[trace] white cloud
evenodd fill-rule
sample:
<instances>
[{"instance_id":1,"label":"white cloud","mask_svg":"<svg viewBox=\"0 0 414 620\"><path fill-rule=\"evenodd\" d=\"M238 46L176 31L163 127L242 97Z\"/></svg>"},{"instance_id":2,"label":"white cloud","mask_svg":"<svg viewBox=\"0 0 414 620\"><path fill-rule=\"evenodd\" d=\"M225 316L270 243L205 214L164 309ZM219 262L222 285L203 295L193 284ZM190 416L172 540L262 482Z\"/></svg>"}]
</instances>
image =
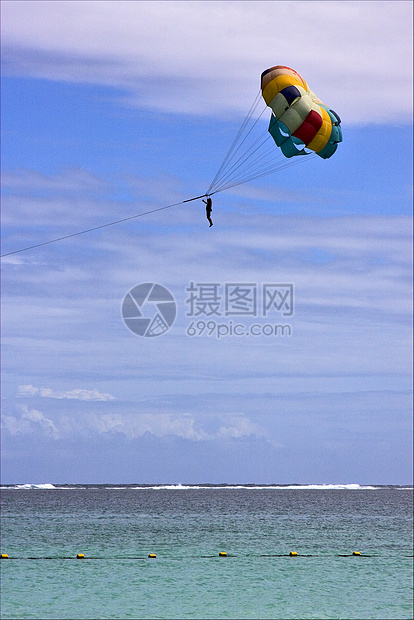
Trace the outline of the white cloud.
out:
<instances>
[{"instance_id":1,"label":"white cloud","mask_svg":"<svg viewBox=\"0 0 414 620\"><path fill-rule=\"evenodd\" d=\"M161 413L156 415L150 414L138 414L128 415L118 414L98 415L89 417L85 420L87 428L93 432L100 435L109 432L118 432L132 439L143 435L149 433L157 437L163 437L171 435L195 441L208 438L206 434L201 430L194 429L195 420L190 416L175 416L171 414L165 414Z\"/></svg>"},{"instance_id":2,"label":"white cloud","mask_svg":"<svg viewBox=\"0 0 414 620\"><path fill-rule=\"evenodd\" d=\"M260 429L256 423L252 423L250 419L242 415L230 416L230 419L218 429L217 436L219 438L240 438L250 436L260 437L264 435L263 430Z\"/></svg>"},{"instance_id":3,"label":"white cloud","mask_svg":"<svg viewBox=\"0 0 414 620\"><path fill-rule=\"evenodd\" d=\"M58 195L70 195L71 197L81 194L84 200L86 194L91 192L95 195L108 190L109 184L85 169L77 168L64 169L58 174L46 175L34 170L25 169L9 170L3 172L1 180L3 188L16 192L17 190L20 195L32 195L38 193L43 196L51 193L55 197Z\"/></svg>"},{"instance_id":4,"label":"white cloud","mask_svg":"<svg viewBox=\"0 0 414 620\"><path fill-rule=\"evenodd\" d=\"M123 101L129 105L177 113L204 114L245 114L258 91L261 71L276 64L285 64L295 67L309 82L311 88L340 114L347 123L394 122L410 122L412 114L412 3L400 1L388 2L259 2L65 2L9 2L2 3L2 33L4 70L6 74L104 85L125 90Z\"/></svg>"},{"instance_id":5,"label":"white cloud","mask_svg":"<svg viewBox=\"0 0 414 620\"><path fill-rule=\"evenodd\" d=\"M195 442L200 441L212 441L229 439L239 439L247 437L257 437L266 438L266 431L243 414L218 415L221 420L219 427L215 432L209 432L203 428L203 419L190 414L155 413L87 413L81 417L75 415L61 414L57 421L45 416L40 410L30 409L25 405L19 408L22 412L19 416L5 415L1 418L3 427L10 435L38 433L49 436L54 439L58 439L93 435L100 436L110 433L119 433L130 440L141 437L148 433L158 438L177 437ZM23 394L38 395L36 389L31 386L20 386L28 389L22 390Z\"/></svg>"},{"instance_id":6,"label":"white cloud","mask_svg":"<svg viewBox=\"0 0 414 620\"><path fill-rule=\"evenodd\" d=\"M25 435L39 432L54 439L59 439L61 434L54 422L40 411L35 409L30 409L26 406L22 406L21 409L23 413L19 417L6 415L2 416L2 427L12 435Z\"/></svg>"},{"instance_id":7,"label":"white cloud","mask_svg":"<svg viewBox=\"0 0 414 620\"><path fill-rule=\"evenodd\" d=\"M18 387L18 396L23 397L31 397L35 396L44 398L65 399L88 401L106 401L113 400L116 398L110 394L101 392L96 389L90 390L79 388L67 391L55 391L50 388L38 388L31 385L22 385Z\"/></svg>"},{"instance_id":8,"label":"white cloud","mask_svg":"<svg viewBox=\"0 0 414 620\"><path fill-rule=\"evenodd\" d=\"M262 437L266 435L265 431L243 414L222 416L222 423L216 432L208 432L203 427L203 421L201 417L190 414L181 414L163 413L108 414L87 416L83 421L84 427L91 431L100 435L110 432L118 432L130 439L134 439L149 433L159 438L172 436L194 441L213 441L221 439L251 437ZM76 424L76 432L79 432L79 420Z\"/></svg>"},{"instance_id":9,"label":"white cloud","mask_svg":"<svg viewBox=\"0 0 414 620\"><path fill-rule=\"evenodd\" d=\"M293 218L270 215L222 214L222 229L218 228L207 244L197 213L180 214L178 210L166 232L173 231L164 242L162 231L137 233L136 229L113 228L99 243L99 253L93 240L96 256L89 256L86 236L78 245L71 243L69 256L56 265L55 260L44 260L41 282L35 254L26 254L26 263L5 265L3 277L4 287L3 313L4 335L64 340L70 349L84 345L85 339L95 338L93 350L104 349L103 333L110 334L106 321L121 328L120 307L124 296L131 287L149 279L171 288L180 305L177 326L181 325L185 311L185 288L191 280L210 282L212 272L217 282L235 281L264 282L275 277L295 284L298 303L329 311L359 307L382 313L389 318L411 314L411 277L412 219L408 217L363 216L330 218ZM72 391L71 398L102 398L89 390ZM30 321L26 309L30 307ZM73 261L78 253L79 261Z\"/></svg>"}]
</instances>

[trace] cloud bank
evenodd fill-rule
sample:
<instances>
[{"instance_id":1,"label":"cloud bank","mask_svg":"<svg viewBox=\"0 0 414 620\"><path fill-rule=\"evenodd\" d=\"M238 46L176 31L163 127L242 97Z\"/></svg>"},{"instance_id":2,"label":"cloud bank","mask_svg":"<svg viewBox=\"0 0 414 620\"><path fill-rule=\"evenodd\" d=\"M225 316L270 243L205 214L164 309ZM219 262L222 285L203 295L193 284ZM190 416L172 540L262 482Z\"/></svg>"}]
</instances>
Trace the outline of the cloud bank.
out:
<instances>
[{"instance_id":1,"label":"cloud bank","mask_svg":"<svg viewBox=\"0 0 414 620\"><path fill-rule=\"evenodd\" d=\"M176 437L194 442L240 439L251 437L256 438L265 438L269 435L261 426L252 422L245 414L218 415L214 432L208 431L206 421L196 416L189 414L159 413L122 413L118 412L104 413L83 412L81 416L62 414L62 412L47 414L37 409L31 409L27 405L19 406L19 412L14 415L3 415L2 420L3 431L12 436L24 435L43 436L56 440L68 440L91 436L99 437L117 434L128 440L133 440L148 434L158 438Z\"/></svg>"},{"instance_id":2,"label":"cloud bank","mask_svg":"<svg viewBox=\"0 0 414 620\"><path fill-rule=\"evenodd\" d=\"M346 123L410 123L412 114L412 3L400 1L388 2L260 2L71 2L28 2L10 1L2 3L2 62L5 75L99 85L116 89L122 104L166 113L220 116L245 115L259 88L261 72L276 63L292 66L302 73L319 97L340 113Z\"/></svg>"}]
</instances>

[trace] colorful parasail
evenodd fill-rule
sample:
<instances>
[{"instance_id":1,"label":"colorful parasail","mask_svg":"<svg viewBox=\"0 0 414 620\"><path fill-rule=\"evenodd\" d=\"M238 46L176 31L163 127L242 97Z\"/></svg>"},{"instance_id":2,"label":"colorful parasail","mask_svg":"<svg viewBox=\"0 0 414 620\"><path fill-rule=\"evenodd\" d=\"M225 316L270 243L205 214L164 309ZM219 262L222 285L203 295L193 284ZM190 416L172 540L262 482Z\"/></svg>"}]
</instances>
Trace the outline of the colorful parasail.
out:
<instances>
[{"instance_id":1,"label":"colorful parasail","mask_svg":"<svg viewBox=\"0 0 414 620\"><path fill-rule=\"evenodd\" d=\"M263 97L266 103L272 110L272 114L268 130L286 157L308 154L306 149L313 151L322 158L327 159L335 153L338 143L342 141L341 120L337 114L323 103L308 86L304 79L294 70L286 66L278 65L263 72L261 78L261 88Z\"/></svg>"}]
</instances>

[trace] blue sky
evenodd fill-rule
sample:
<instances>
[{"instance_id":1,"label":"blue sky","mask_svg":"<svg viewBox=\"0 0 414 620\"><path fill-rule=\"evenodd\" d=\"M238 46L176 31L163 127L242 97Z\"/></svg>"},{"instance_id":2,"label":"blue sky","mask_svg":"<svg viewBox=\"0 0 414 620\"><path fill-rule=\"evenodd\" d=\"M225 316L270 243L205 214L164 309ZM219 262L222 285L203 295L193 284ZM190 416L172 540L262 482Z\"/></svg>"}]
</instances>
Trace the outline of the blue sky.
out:
<instances>
[{"instance_id":1,"label":"blue sky","mask_svg":"<svg viewBox=\"0 0 414 620\"><path fill-rule=\"evenodd\" d=\"M2 2L2 255L2 308L2 483L138 482L145 483L317 483L410 484L412 467L412 2L19 2ZM258 91L261 71L278 63L294 67L342 118L343 142L330 160L315 158L212 196L214 226L209 229L202 201L181 202L206 192ZM167 332L154 338L137 336L122 322L121 305L129 290L142 283L157 283L169 289L176 301L177 319ZM218 285L220 314L189 316L189 283ZM225 314L225 285L248 285L257 292L256 316ZM286 316L274 305L264 317L260 301L264 285L293 285L293 314ZM176 203L174 207L18 254L13 251ZM221 335L231 324L256 325L260 335ZM274 335L263 333L278 325L287 329ZM265 130L268 112L257 125Z\"/></svg>"}]
</instances>

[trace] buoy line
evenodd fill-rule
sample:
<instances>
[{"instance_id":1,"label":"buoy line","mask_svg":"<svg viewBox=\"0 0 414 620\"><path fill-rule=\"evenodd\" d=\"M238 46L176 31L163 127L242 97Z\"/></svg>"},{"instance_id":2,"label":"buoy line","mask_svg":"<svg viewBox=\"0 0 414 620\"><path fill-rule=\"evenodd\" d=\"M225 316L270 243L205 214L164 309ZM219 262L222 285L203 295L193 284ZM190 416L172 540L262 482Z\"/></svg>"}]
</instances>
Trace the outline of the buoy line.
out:
<instances>
[{"instance_id":1,"label":"buoy line","mask_svg":"<svg viewBox=\"0 0 414 620\"><path fill-rule=\"evenodd\" d=\"M75 559L90 560L137 560L154 559L158 556L154 553L149 553L148 556L118 556L114 555L109 557L97 556L90 556L80 553L75 556L10 556L6 553L2 553L0 559L23 560L71 560ZM359 557L364 558L385 557L378 554L364 554L358 551L355 551L349 554L337 554L333 555L315 554L301 554L295 551L290 551L289 553L279 554L260 554L255 557L262 558L287 558L291 557L300 558L316 558L314 557L329 559L333 557ZM243 557L224 552L220 552L215 555L210 555L194 556L202 559L223 558L228 558ZM406 558L412 558L412 555L405 555ZM247 556L252 558L252 555Z\"/></svg>"}]
</instances>

